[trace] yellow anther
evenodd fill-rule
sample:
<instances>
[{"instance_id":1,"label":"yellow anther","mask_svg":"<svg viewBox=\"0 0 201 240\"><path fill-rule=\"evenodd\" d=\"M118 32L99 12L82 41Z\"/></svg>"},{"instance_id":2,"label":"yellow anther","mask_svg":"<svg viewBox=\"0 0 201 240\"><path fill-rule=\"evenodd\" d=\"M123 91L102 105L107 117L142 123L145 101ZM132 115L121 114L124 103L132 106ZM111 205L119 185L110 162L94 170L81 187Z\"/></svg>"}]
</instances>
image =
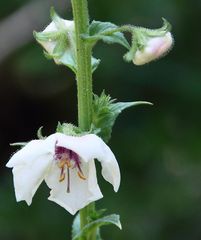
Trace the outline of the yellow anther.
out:
<instances>
[{"instance_id":1,"label":"yellow anther","mask_svg":"<svg viewBox=\"0 0 201 240\"><path fill-rule=\"evenodd\" d=\"M71 162L68 160L66 160L66 164L68 168L71 168L72 166Z\"/></svg>"},{"instance_id":2,"label":"yellow anther","mask_svg":"<svg viewBox=\"0 0 201 240\"><path fill-rule=\"evenodd\" d=\"M79 177L83 180L86 180L86 178L79 170L77 173Z\"/></svg>"},{"instance_id":3,"label":"yellow anther","mask_svg":"<svg viewBox=\"0 0 201 240\"><path fill-rule=\"evenodd\" d=\"M66 160L62 159L64 160L61 160L58 162L58 166L59 168L63 168L65 166L66 162Z\"/></svg>"},{"instance_id":4,"label":"yellow anther","mask_svg":"<svg viewBox=\"0 0 201 240\"><path fill-rule=\"evenodd\" d=\"M65 174L63 173L60 174L59 182L62 182L65 178Z\"/></svg>"}]
</instances>

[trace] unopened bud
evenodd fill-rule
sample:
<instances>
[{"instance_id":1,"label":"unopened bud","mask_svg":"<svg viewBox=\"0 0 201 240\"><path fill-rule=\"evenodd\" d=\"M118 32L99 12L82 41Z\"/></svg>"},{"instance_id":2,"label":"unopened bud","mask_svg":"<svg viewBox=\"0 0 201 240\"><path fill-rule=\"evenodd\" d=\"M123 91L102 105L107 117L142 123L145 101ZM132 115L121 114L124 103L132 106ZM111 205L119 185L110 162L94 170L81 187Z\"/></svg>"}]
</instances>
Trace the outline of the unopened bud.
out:
<instances>
[{"instance_id":1,"label":"unopened bud","mask_svg":"<svg viewBox=\"0 0 201 240\"><path fill-rule=\"evenodd\" d=\"M136 65L142 65L157 59L165 55L171 48L173 44L173 38L171 32L170 34L171 26L167 20L163 19L163 25L161 28L157 29L149 29L141 27L133 27L132 34L132 44L130 50L125 54L124 59L129 62L132 61Z\"/></svg>"},{"instance_id":2,"label":"unopened bud","mask_svg":"<svg viewBox=\"0 0 201 240\"><path fill-rule=\"evenodd\" d=\"M36 39L42 46L45 50L45 56L51 59L54 59L55 63L65 65L69 67L74 71L75 71L75 61L74 63L75 55L75 34L74 21L65 20L58 16L54 10L52 7L51 11L51 15L52 21L42 32L34 32L34 35Z\"/></svg>"},{"instance_id":3,"label":"unopened bud","mask_svg":"<svg viewBox=\"0 0 201 240\"><path fill-rule=\"evenodd\" d=\"M55 48L57 44L64 45L66 46L69 45L69 39L68 39L71 32L74 31L74 22L72 21L60 19L63 24L62 29L57 26L53 20L42 32L35 35L37 40L43 47L47 52L50 55L52 55L54 59L54 54L55 56L55 61L57 61L57 54L60 55L57 53L57 49L55 49Z\"/></svg>"},{"instance_id":4,"label":"unopened bud","mask_svg":"<svg viewBox=\"0 0 201 240\"><path fill-rule=\"evenodd\" d=\"M154 37L147 39L147 42L144 48L140 49L138 49L135 53L133 60L133 63L136 65L142 65L157 59L165 55L171 48L173 44L173 38L170 32L167 32L164 36Z\"/></svg>"}]
</instances>

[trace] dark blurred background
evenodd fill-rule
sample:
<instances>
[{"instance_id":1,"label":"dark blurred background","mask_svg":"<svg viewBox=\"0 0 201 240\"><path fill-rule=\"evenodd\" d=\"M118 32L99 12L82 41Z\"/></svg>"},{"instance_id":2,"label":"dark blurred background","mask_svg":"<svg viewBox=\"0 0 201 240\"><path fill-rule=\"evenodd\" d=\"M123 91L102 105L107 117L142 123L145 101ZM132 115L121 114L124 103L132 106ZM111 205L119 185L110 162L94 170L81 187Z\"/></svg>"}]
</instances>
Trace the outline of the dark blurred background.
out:
<instances>
[{"instance_id":1,"label":"dark blurred background","mask_svg":"<svg viewBox=\"0 0 201 240\"><path fill-rule=\"evenodd\" d=\"M102 59L102 63L94 75L94 91L99 94L103 88L115 98L121 101L144 100L153 102L155 106L141 106L125 111L117 120L110 145L118 160L121 168L122 178L121 187L118 194L114 193L111 186L103 181L99 173L99 181L105 197L97 203L98 208L107 207L109 213L120 213L123 226L122 232L112 227L103 228L103 239L120 240L124 239L137 240L196 240L201 239L201 129L200 125L201 121L201 46L200 23L201 1L197 0L190 1L178 0L154 0L150 1L142 0L119 0L101 1L89 0L91 19L113 22L120 25L129 23L146 27L157 28L162 24L161 17L165 17L172 23L175 40L175 45L172 51L164 58L159 61L139 67L124 62L122 57L126 50L116 45L109 46L99 43L94 50L94 56ZM63 240L70 239L72 216L59 206L47 200L49 189L43 184L37 192L32 204L29 208L24 202L16 203L13 188L11 171L4 166L15 149L8 145L13 142L24 141L36 138L36 131L40 126L44 126L44 135L54 132L57 121L77 122L76 86L73 74L65 67L57 66L51 61L46 60L42 53L42 49L34 40L32 36L32 30L40 31L50 22L49 15L49 6L54 5L58 13L64 18L70 19L72 15L70 5L67 0L40 0L27 1L23 0L7 1L1 1L0 18L0 106L1 115L0 122L0 152L1 156L0 183L0 240L39 240L46 239L51 240L58 239Z\"/></svg>"}]
</instances>

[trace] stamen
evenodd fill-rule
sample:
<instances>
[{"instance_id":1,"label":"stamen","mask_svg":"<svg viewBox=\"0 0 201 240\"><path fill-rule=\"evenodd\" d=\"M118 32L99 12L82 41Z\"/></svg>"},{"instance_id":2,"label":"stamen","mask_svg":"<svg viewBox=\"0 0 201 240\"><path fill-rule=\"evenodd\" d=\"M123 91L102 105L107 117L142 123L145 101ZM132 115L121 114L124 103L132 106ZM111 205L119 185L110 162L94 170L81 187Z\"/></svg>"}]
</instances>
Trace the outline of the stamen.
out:
<instances>
[{"instance_id":1,"label":"stamen","mask_svg":"<svg viewBox=\"0 0 201 240\"><path fill-rule=\"evenodd\" d=\"M55 143L55 153L54 157L56 161L57 165L61 172L60 173L59 182L62 182L66 177L67 185L67 190L66 188L67 193L70 193L70 171L74 169L78 170L77 171L77 174L80 179L85 180L87 179L84 175L81 168L81 159L77 153L71 150L61 146L57 146L58 142L57 140Z\"/></svg>"},{"instance_id":2,"label":"stamen","mask_svg":"<svg viewBox=\"0 0 201 240\"><path fill-rule=\"evenodd\" d=\"M67 193L70 193L70 171L68 167L67 170Z\"/></svg>"},{"instance_id":3,"label":"stamen","mask_svg":"<svg viewBox=\"0 0 201 240\"><path fill-rule=\"evenodd\" d=\"M86 180L86 178L83 174L83 172L82 174L79 170L77 173L79 177L83 180Z\"/></svg>"},{"instance_id":4,"label":"stamen","mask_svg":"<svg viewBox=\"0 0 201 240\"><path fill-rule=\"evenodd\" d=\"M62 182L65 178L64 167L62 167L61 170L59 181L60 182Z\"/></svg>"},{"instance_id":5,"label":"stamen","mask_svg":"<svg viewBox=\"0 0 201 240\"><path fill-rule=\"evenodd\" d=\"M71 160L66 160L66 164L68 168L71 168L72 166L71 162L69 161Z\"/></svg>"},{"instance_id":6,"label":"stamen","mask_svg":"<svg viewBox=\"0 0 201 240\"><path fill-rule=\"evenodd\" d=\"M66 163L66 160L60 160L58 163L58 167L61 168L63 168Z\"/></svg>"}]
</instances>

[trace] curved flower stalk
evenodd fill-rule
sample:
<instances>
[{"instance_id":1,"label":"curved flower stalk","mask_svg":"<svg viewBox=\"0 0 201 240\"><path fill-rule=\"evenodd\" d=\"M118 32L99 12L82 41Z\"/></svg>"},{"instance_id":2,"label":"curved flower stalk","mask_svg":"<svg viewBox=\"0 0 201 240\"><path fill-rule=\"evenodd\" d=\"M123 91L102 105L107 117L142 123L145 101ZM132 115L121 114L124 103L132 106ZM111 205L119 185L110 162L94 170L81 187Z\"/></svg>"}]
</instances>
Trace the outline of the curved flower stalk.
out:
<instances>
[{"instance_id":1,"label":"curved flower stalk","mask_svg":"<svg viewBox=\"0 0 201 240\"><path fill-rule=\"evenodd\" d=\"M13 169L15 193L17 201L25 200L29 206L32 202L32 199L36 191L44 179L46 183L51 190L50 195L48 199L55 202L66 209L69 213L74 214L80 209L92 202L102 198L103 196L98 185L95 166L94 159L98 159L101 163L102 167L102 174L105 180L112 184L117 193L120 183L120 173L118 164L114 155L108 146L97 136L93 134L90 134L79 137L65 135L61 133L56 133L51 135L44 140L34 140L30 142L24 147L13 155L6 166Z\"/></svg>"}]
</instances>

